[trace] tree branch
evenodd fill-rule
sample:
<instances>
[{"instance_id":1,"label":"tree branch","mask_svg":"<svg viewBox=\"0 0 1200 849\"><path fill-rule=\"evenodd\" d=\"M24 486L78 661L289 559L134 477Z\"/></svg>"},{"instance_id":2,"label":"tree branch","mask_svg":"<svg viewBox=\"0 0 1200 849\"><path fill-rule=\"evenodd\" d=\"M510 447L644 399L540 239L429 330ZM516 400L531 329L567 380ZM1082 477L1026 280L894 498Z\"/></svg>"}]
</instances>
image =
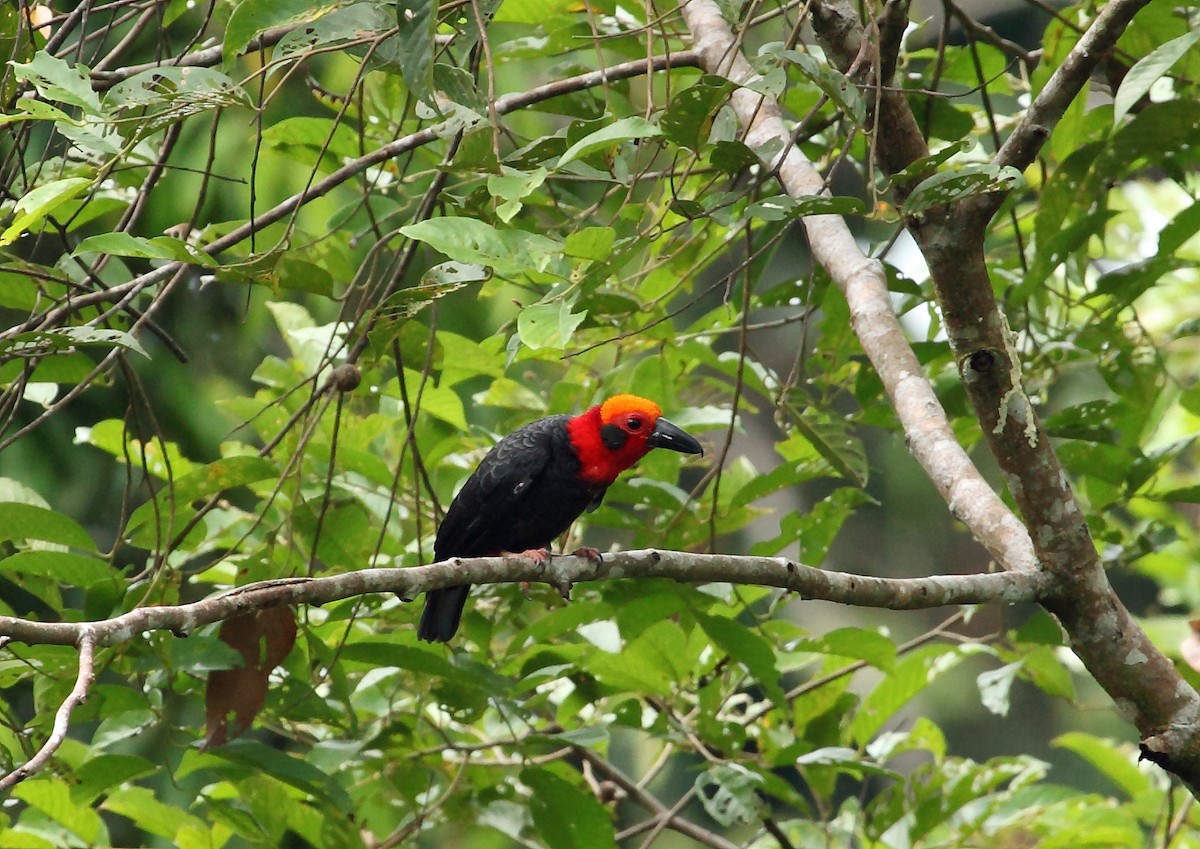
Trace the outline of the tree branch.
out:
<instances>
[{"instance_id":1,"label":"tree branch","mask_svg":"<svg viewBox=\"0 0 1200 849\"><path fill-rule=\"evenodd\" d=\"M576 754L620 788L625 791L629 798L647 809L660 821L673 830L714 849L738 849L738 845L713 832L703 828L679 815L677 811L670 809L637 783L595 752L582 746L572 746Z\"/></svg>"},{"instance_id":2,"label":"tree branch","mask_svg":"<svg viewBox=\"0 0 1200 849\"><path fill-rule=\"evenodd\" d=\"M850 305L852 327L880 377L904 429L907 445L957 518L1005 569L1032 570L1036 563L1028 533L983 478L955 438L945 413L893 312L882 264L864 255L842 217L833 215L814 215L802 219L814 257L828 271ZM745 144L758 151L782 144L784 150L768 163L777 169L780 181L792 198L828 194L822 177L794 144L776 103L745 87L758 78L736 46L733 35L714 0L688 0L682 11L706 72L724 76L740 86L732 95L732 104L745 129Z\"/></svg>"},{"instance_id":3,"label":"tree branch","mask_svg":"<svg viewBox=\"0 0 1200 849\"><path fill-rule=\"evenodd\" d=\"M1054 579L1056 588L1042 603L1062 624L1077 655L1122 712L1141 731L1143 752L1194 786L1200 786L1200 697L1145 634L1112 589L1088 529L1085 515L1022 383L1021 367L1014 336L996 301L984 253L985 231L998 199L978 198L938 207L907 217L905 222L926 259L951 347L977 419L1019 509L1031 529L1037 561ZM1053 124L1086 80L1090 51L1114 43L1144 0L1113 0L1080 41L1079 56L1068 60L1065 71L1039 104L1036 115L1023 123L1025 134L1039 135L1032 128ZM886 85L876 128L879 162L890 173L910 163L924 143L905 97L888 95L894 88ZM813 19L828 53L844 70L856 60L864 35L853 8L846 0L820 0ZM1006 156L1015 163L1038 148L1017 141Z\"/></svg>"},{"instance_id":4,"label":"tree branch","mask_svg":"<svg viewBox=\"0 0 1200 849\"><path fill-rule=\"evenodd\" d=\"M625 578L664 578L686 583L726 582L776 587L798 593L802 598L897 610L922 609L959 604L1032 602L1040 599L1049 585L1041 573L1031 571L889 579L817 569L782 558L704 554L654 549L603 553L598 562L574 555L555 555L546 563L520 556L458 558L412 568L368 568L333 576L272 580L246 585L191 604L139 608L111 619L86 622L41 622L0 615L0 637L29 644L73 645L89 634L99 647L128 642L147 631L167 630L180 635L245 612L282 604L322 604L368 593L395 593L409 599L429 590L456 585L525 582L543 582L567 591L574 583Z\"/></svg>"},{"instance_id":5,"label":"tree branch","mask_svg":"<svg viewBox=\"0 0 1200 849\"><path fill-rule=\"evenodd\" d=\"M1092 73L1104 57L1114 46L1133 18L1151 0L1108 0L1102 7L1094 20L1044 86L993 159L994 163L1001 166L1010 165L1022 170L1031 164L1052 130L1075 98L1087 83ZM994 212L1005 197L1002 193L987 198L987 206Z\"/></svg>"},{"instance_id":6,"label":"tree branch","mask_svg":"<svg viewBox=\"0 0 1200 849\"><path fill-rule=\"evenodd\" d=\"M79 663L76 682L71 692L56 713L51 735L35 755L24 765L0 777L0 793L6 793L14 786L43 768L66 739L71 715L75 707L84 702L95 679L94 666L94 653L97 642L96 636L84 623L78 631Z\"/></svg>"}]
</instances>

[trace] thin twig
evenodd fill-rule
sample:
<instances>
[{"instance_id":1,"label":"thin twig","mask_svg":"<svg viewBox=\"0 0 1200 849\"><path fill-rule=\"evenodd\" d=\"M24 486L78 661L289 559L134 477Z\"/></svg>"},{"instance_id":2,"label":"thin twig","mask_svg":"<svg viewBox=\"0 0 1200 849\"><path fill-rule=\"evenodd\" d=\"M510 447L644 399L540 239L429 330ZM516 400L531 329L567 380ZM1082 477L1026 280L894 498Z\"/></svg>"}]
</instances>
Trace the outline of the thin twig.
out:
<instances>
[{"instance_id":1,"label":"thin twig","mask_svg":"<svg viewBox=\"0 0 1200 849\"><path fill-rule=\"evenodd\" d=\"M0 777L0 793L6 793L14 786L43 768L66 740L71 715L74 709L85 701L95 679L94 653L97 642L95 634L86 626L81 629L78 641L79 651L79 662L76 682L71 692L61 705L56 713L51 735L35 755L20 767Z\"/></svg>"}]
</instances>

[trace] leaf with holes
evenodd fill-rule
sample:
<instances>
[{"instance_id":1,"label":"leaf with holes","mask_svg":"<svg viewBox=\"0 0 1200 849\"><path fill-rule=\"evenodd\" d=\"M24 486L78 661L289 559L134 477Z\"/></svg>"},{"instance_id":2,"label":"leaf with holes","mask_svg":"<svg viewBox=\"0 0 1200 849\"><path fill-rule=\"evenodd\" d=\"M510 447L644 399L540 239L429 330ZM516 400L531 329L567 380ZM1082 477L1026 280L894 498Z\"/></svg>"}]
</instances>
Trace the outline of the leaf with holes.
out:
<instances>
[{"instance_id":1,"label":"leaf with holes","mask_svg":"<svg viewBox=\"0 0 1200 849\"><path fill-rule=\"evenodd\" d=\"M936 206L946 205L968 198L996 192L1009 192L1024 184L1024 178L1020 171L1010 166L999 167L992 164L979 164L937 173L918 184L904 204L904 214L913 215Z\"/></svg>"},{"instance_id":2,"label":"leaf with holes","mask_svg":"<svg viewBox=\"0 0 1200 849\"><path fill-rule=\"evenodd\" d=\"M736 763L723 763L710 768L697 777L694 787L707 813L724 827L753 822L759 818L763 804L758 794L759 789L764 783L763 777Z\"/></svg>"}]
</instances>

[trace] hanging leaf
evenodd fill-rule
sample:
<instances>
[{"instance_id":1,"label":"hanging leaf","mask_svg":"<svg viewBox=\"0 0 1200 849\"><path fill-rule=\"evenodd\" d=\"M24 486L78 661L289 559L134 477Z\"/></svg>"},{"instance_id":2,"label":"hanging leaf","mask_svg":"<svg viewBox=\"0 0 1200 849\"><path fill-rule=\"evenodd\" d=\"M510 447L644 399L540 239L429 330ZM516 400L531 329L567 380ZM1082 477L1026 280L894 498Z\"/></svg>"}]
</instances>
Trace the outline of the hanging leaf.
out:
<instances>
[{"instance_id":1,"label":"hanging leaf","mask_svg":"<svg viewBox=\"0 0 1200 849\"><path fill-rule=\"evenodd\" d=\"M412 93L420 100L430 103L433 90L433 67L434 41L437 22L438 5L425 0L399 0L396 4L396 21L399 32L395 43L399 49L399 61L401 74Z\"/></svg>"},{"instance_id":2,"label":"hanging leaf","mask_svg":"<svg viewBox=\"0 0 1200 849\"><path fill-rule=\"evenodd\" d=\"M1164 43L1139 60L1125 76L1114 98L1113 107L1113 125L1117 125L1165 73L1180 59L1200 41L1200 30L1191 30L1183 35Z\"/></svg>"},{"instance_id":3,"label":"hanging leaf","mask_svg":"<svg viewBox=\"0 0 1200 849\"><path fill-rule=\"evenodd\" d=\"M232 617L224 622L219 631L219 638L240 653L244 661L242 666L234 669L215 670L209 674L206 689L206 728L205 749L219 746L248 729L264 704L268 690L270 673L285 659L295 642L298 627L291 607L281 605Z\"/></svg>"},{"instance_id":4,"label":"hanging leaf","mask_svg":"<svg viewBox=\"0 0 1200 849\"><path fill-rule=\"evenodd\" d=\"M694 784L696 792L708 814L724 827L753 822L759 818L762 804L757 792L765 781L761 776L736 763L724 763L710 768L697 777Z\"/></svg>"}]
</instances>

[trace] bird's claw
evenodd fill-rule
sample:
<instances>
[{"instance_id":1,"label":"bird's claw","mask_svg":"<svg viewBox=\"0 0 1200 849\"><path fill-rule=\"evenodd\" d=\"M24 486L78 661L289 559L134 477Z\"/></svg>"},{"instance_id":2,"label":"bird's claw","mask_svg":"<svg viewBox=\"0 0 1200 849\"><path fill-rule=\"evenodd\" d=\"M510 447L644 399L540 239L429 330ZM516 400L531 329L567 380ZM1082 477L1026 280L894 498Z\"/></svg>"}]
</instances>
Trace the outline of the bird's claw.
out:
<instances>
[{"instance_id":1,"label":"bird's claw","mask_svg":"<svg viewBox=\"0 0 1200 849\"><path fill-rule=\"evenodd\" d=\"M586 559L594 566L600 565L601 561L601 554L598 549L590 547L579 547L570 553L574 556L581 557Z\"/></svg>"}]
</instances>

